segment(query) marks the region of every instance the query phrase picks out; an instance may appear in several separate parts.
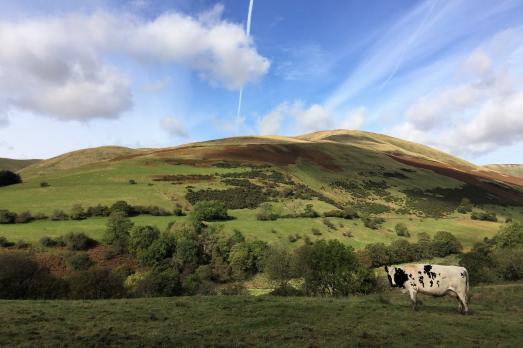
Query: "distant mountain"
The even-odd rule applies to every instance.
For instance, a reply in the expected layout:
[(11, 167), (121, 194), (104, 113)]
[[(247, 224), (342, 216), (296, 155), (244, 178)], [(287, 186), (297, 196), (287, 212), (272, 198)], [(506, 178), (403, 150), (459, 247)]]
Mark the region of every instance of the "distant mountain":
[(18, 171), (24, 168), (39, 162), (42, 160), (36, 159), (21, 160), (5, 158), (0, 158), (0, 170), (5, 170)]
[(492, 164), (483, 166), (485, 168), (496, 171), (503, 174), (518, 177), (523, 178), (523, 164)]

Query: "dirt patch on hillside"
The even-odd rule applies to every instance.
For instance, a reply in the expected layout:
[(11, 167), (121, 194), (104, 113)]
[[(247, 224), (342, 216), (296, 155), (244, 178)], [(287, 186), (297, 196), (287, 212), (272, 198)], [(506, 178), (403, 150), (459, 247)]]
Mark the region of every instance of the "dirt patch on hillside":
[(264, 163), (285, 166), (295, 164), (300, 160), (304, 160), (315, 164), (325, 169), (333, 171), (340, 171), (340, 167), (331, 156), (319, 150), (304, 144), (250, 144), (246, 145), (228, 145), (219, 150), (209, 149), (205, 154), (205, 159), (210, 160), (223, 160), (228, 161)]
[[(503, 183), (503, 176), (500, 175), (501, 178), (494, 177), (486, 174), (491, 174), (484, 172), (466, 172), (459, 169), (450, 167), (438, 162), (434, 162), (418, 158), (409, 157), (404, 155), (400, 156), (393, 154), (388, 154), (389, 157), (401, 163), (416, 167), (430, 170), (438, 174), (446, 176), (480, 188), (494, 195), (507, 203), (521, 205), (523, 205), (523, 193)], [(497, 182), (494, 180), (499, 180), (502, 182)]]

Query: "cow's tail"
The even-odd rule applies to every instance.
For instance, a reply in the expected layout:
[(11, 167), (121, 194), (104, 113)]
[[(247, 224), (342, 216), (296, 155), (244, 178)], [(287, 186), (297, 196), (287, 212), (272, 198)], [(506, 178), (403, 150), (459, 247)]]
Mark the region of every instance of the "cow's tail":
[(467, 305), (470, 301), (469, 286), (469, 276), (468, 271), (466, 268), (464, 274), (465, 272), (466, 284), (466, 291)]

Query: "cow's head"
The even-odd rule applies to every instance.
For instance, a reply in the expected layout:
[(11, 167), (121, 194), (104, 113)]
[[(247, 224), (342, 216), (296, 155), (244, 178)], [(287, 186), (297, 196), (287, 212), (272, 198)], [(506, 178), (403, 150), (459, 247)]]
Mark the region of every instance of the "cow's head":
[(384, 266), (385, 271), (387, 274), (388, 279), (391, 286), (392, 287), (398, 287), (402, 288), (404, 287), (404, 283), (408, 280), (408, 277), (406, 273), (400, 268), (392, 266)]

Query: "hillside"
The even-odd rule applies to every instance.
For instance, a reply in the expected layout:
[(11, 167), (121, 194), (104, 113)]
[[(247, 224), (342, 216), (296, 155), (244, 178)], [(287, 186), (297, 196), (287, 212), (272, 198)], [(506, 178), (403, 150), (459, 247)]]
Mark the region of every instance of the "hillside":
[(19, 171), (22, 169), (37, 163), (41, 161), (42, 160), (35, 159), (21, 160), (5, 158), (0, 158), (0, 170), (4, 170)]
[(496, 171), (502, 174), (516, 177), (523, 178), (523, 164), (492, 164), (490, 165), (485, 165), (484, 168), (491, 170)]
[[(290, 243), (290, 235), (308, 236), (313, 239), (334, 238), (359, 248), (373, 242), (390, 242), (398, 238), (393, 231), (396, 223), (403, 222), (413, 231), (423, 231), (433, 234), (440, 230), (452, 231), (468, 246), (485, 237), (492, 236), (506, 218), (523, 220), (523, 178), (501, 174), (472, 164), (432, 148), (388, 136), (368, 132), (338, 130), (313, 133), (297, 137), (265, 136), (239, 137), (200, 142), (162, 149), (133, 149), (118, 147), (103, 147), (76, 151), (34, 164), (20, 171), (25, 183), (1, 188), (0, 207), (17, 212), (27, 211), (49, 215), (58, 209), (68, 212), (75, 203), (87, 207), (99, 204), (110, 205), (120, 199), (134, 205), (155, 206), (170, 210), (177, 206), (188, 212), (195, 203), (204, 200), (221, 200), (236, 219), (223, 223), (226, 231), (241, 230), (247, 237), (272, 242)], [(0, 225), (0, 235), (34, 241), (46, 235), (63, 234), (72, 229), (82, 229), (98, 239), (103, 234), (105, 219), (92, 219), (81, 221), (60, 221), (40, 220), (28, 224)], [(348, 224), (342, 218), (332, 217), (335, 229), (328, 226), (320, 219), (311, 220), (300, 216), (309, 203), (320, 214), (349, 206), (364, 216), (382, 216), (386, 221), (376, 230), (368, 229), (361, 218)], [(498, 214), (498, 222), (471, 220), (469, 214), (460, 214), (456, 211), (463, 200), (469, 200), (477, 212), (488, 211)], [(279, 215), (294, 217), (270, 221), (256, 220), (257, 208), (267, 201)], [(180, 220), (185, 217), (165, 217), (141, 216), (136, 218), (142, 223), (166, 226), (169, 221)], [(311, 229), (319, 230), (319, 234), (311, 235)], [(43, 181), (50, 186), (41, 187)]]

